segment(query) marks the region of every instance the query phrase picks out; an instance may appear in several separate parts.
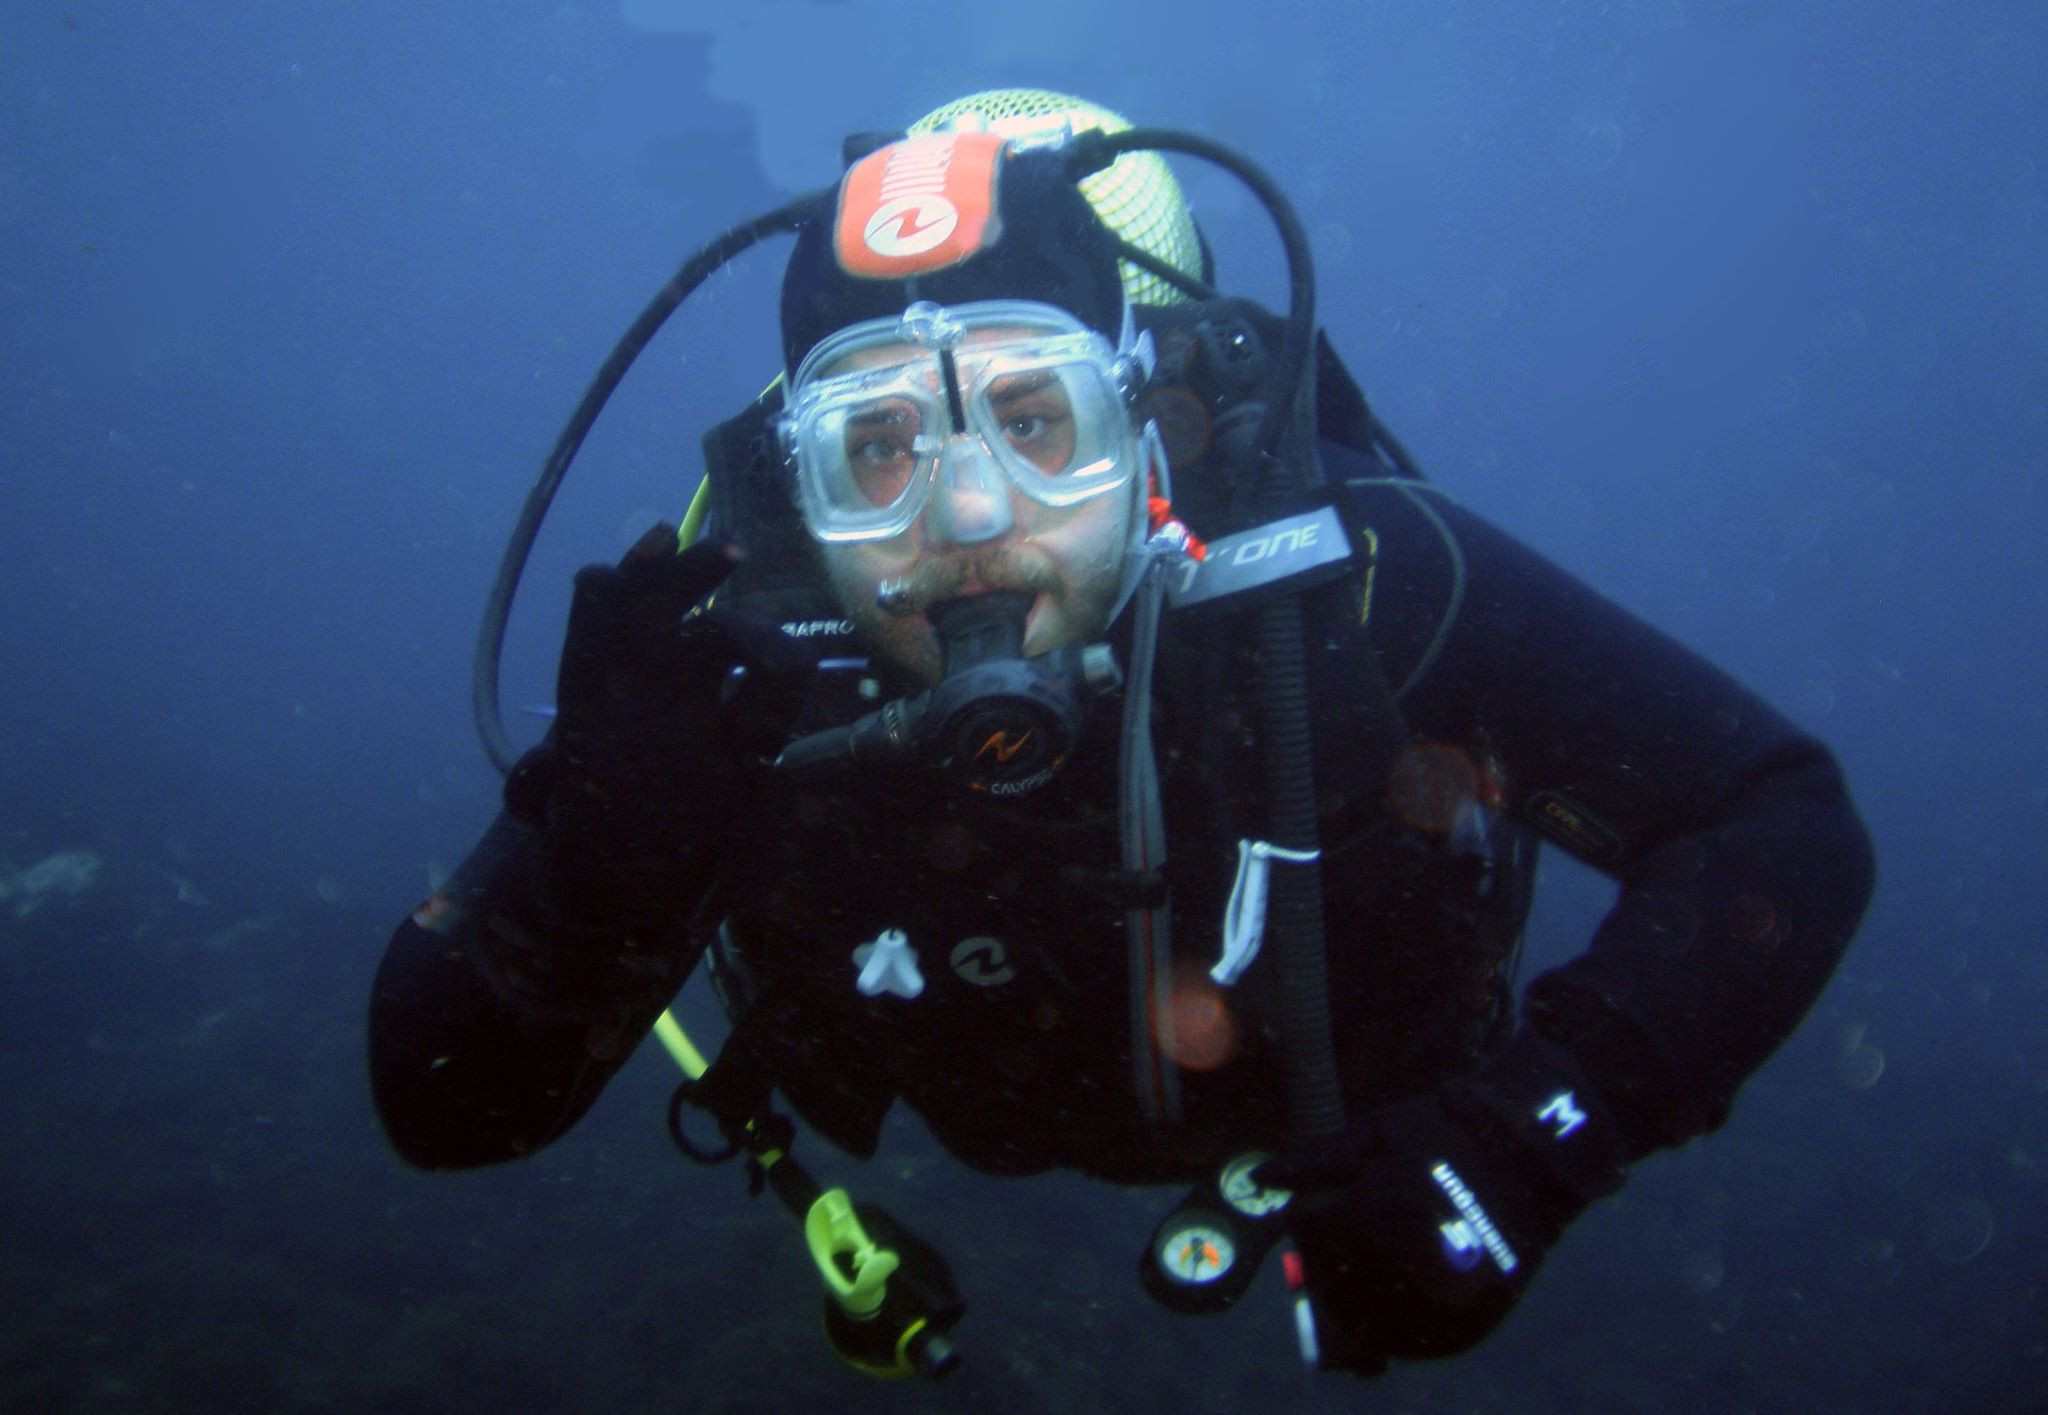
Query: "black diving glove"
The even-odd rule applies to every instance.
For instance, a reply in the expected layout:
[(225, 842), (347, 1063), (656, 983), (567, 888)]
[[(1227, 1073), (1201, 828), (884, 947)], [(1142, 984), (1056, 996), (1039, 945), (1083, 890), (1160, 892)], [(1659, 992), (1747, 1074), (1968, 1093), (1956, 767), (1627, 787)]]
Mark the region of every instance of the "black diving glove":
[(1257, 1174), (1261, 1184), (1294, 1190), (1293, 1231), (1316, 1316), (1321, 1365), (1369, 1376), (1383, 1372), (1390, 1358), (1444, 1357), (1467, 1350), (1493, 1332), (1519, 1298), (1551, 1245), (1587, 1204), (1620, 1186), (1625, 1155), (1620, 1137), (1566, 1052), (1527, 1032), (1478, 1074), (1376, 1112), (1342, 1139), (1317, 1152), (1268, 1162)]
[(781, 745), (815, 675), (815, 656), (773, 625), (718, 608), (690, 614), (731, 572), (738, 554), (730, 547), (699, 543), (677, 554), (673, 527), (655, 526), (615, 566), (593, 565), (579, 571), (558, 675), (556, 719), (550, 738), (517, 765), (505, 793), (510, 812), (540, 827), (547, 841), (552, 904), (587, 923), (632, 922), (693, 909), (716, 871), (722, 846), (745, 813), (747, 774)]

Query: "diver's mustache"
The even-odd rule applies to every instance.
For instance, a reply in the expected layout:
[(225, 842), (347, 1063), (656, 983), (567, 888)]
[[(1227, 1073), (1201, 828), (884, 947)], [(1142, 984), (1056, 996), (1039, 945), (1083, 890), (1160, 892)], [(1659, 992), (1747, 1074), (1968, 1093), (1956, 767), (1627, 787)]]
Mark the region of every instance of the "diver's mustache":
[(977, 592), (1041, 593), (1056, 590), (1059, 576), (1050, 564), (1034, 556), (1022, 556), (1006, 550), (988, 554), (936, 559), (920, 564), (903, 577), (885, 580), (877, 587), (876, 604), (887, 613), (902, 615), (921, 613), (934, 604), (957, 596), (971, 583)]

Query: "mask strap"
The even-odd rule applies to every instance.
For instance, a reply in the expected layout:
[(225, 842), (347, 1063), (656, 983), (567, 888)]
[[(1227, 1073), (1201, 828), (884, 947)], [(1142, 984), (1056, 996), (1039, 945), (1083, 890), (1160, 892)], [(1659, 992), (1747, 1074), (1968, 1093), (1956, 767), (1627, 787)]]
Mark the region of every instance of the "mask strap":
[(952, 346), (944, 346), (937, 351), (941, 374), (953, 435), (963, 435), (967, 429), (967, 421), (955, 355)]

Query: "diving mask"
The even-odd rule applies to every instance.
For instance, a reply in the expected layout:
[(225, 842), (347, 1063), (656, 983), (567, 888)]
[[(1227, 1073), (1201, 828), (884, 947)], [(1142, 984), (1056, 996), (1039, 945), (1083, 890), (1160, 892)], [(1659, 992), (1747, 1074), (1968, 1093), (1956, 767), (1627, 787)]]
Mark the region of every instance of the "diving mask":
[(962, 545), (991, 539), (1009, 529), (1011, 488), (1044, 507), (1068, 507), (1130, 484), (1141, 461), (1126, 402), (1142, 369), (1142, 353), (1116, 351), (1103, 336), (1054, 306), (1022, 301), (985, 301), (946, 307), (920, 301), (898, 316), (852, 325), (821, 342), (806, 356), (792, 380), (780, 431), (795, 471), (800, 505), (812, 535), (828, 543), (880, 540), (905, 533), (938, 495), (933, 528), (940, 538)]

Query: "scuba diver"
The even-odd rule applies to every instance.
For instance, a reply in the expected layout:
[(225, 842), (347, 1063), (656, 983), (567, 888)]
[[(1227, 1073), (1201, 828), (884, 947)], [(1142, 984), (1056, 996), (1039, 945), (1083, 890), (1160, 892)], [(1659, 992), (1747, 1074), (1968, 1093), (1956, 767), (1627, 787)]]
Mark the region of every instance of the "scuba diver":
[[(1421, 478), (1313, 323), (1313, 272), (1285, 195), (1229, 149), (1036, 90), (964, 98), (902, 133), (851, 140), (841, 181), (722, 237), (683, 270), (616, 353), (542, 479), (487, 623), (478, 695), (487, 745), (509, 770), (502, 813), (449, 883), (397, 928), (377, 976), (369, 1021), (372, 1091), (392, 1145), (418, 1167), (465, 1168), (526, 1156), (569, 1130), (703, 962), (734, 1025), (715, 1062), (691, 1061), (670, 1125), (698, 1108), (775, 1183), (793, 1133), (774, 1096), (838, 1148), (865, 1159), (898, 1100), (960, 1161), (1002, 1175), (1069, 1167), (1117, 1184), (1186, 1183), (1189, 1195), (1135, 1251), (1151, 1295), (1190, 1313), (1234, 1302), (1263, 1254), (1283, 1244), (1304, 1357), (1360, 1374), (1468, 1349), (1499, 1325), (1569, 1224), (1641, 1159), (1717, 1128), (1738, 1090), (1808, 1012), (1857, 926), (1873, 883), (1871, 848), (1829, 750), (1717, 669), (1582, 585)], [(515, 762), (496, 719), (495, 655), (524, 544), (608, 388), (690, 287), (751, 243), (794, 232), (781, 292), (782, 377), (705, 441), (707, 473), (689, 517), (577, 576), (549, 731)], [(1291, 280), (1285, 314), (1222, 295), (1162, 151), (1218, 162), (1249, 184), (1279, 225)], [(1516, 963), (1540, 841), (1604, 872), (1619, 895), (1583, 953), (1517, 989)], [(960, 1306), (920, 1241), (888, 1231), (927, 1282), (927, 1336), (948, 1329)]]

